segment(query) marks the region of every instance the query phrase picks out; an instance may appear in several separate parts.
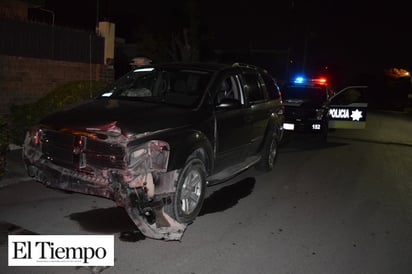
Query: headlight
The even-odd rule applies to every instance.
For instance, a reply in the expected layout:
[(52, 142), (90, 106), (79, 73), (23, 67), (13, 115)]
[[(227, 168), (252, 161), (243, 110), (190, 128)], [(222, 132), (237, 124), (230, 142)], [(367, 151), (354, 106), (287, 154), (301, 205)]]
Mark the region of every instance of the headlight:
[(130, 153), (129, 162), (129, 166), (132, 166), (139, 162), (144, 160), (148, 155), (148, 151), (146, 147), (142, 147), (135, 150)]
[(131, 151), (129, 158), (129, 166), (131, 167), (144, 162), (146, 168), (149, 168), (150, 170), (165, 171), (167, 170), (168, 161), (170, 152), (170, 147), (168, 143), (163, 141), (157, 140), (152, 140), (138, 147)]

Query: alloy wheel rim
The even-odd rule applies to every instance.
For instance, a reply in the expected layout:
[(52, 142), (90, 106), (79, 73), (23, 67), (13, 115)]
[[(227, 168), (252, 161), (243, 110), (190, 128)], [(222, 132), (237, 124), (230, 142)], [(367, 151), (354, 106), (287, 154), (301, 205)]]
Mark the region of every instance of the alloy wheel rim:
[(195, 170), (191, 170), (188, 174), (185, 179), (182, 188), (181, 197), (180, 202), (181, 200), (181, 209), (185, 215), (191, 214), (196, 208), (200, 200), (201, 192), (202, 192), (202, 188), (201, 184), (202, 180), (201, 174)]

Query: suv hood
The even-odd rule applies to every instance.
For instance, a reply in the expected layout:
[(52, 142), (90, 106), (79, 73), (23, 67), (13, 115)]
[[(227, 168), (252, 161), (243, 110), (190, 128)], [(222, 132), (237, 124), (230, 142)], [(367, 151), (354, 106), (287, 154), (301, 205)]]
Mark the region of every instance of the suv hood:
[(179, 127), (194, 123), (198, 116), (194, 110), (176, 107), (159, 103), (136, 101), (108, 99), (98, 99), (93, 101), (88, 102), (53, 113), (42, 119), (41, 124), (49, 126), (56, 129), (60, 129), (63, 124), (65, 128), (82, 129), (86, 130), (89, 129), (107, 131), (114, 126), (118, 127), (124, 135), (129, 135), (166, 129)]

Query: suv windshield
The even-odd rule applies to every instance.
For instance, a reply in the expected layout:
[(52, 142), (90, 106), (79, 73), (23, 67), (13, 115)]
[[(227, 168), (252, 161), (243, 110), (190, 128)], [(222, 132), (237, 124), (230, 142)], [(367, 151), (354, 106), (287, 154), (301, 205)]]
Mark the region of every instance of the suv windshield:
[(299, 100), (310, 101), (310, 102), (322, 104), (327, 98), (327, 92), (325, 87), (323, 86), (285, 86), (282, 90), (282, 96), (285, 101), (292, 100)]
[(121, 99), (150, 101), (157, 102), (185, 107), (195, 107), (202, 97), (211, 77), (211, 73), (206, 71), (182, 69), (159, 70), (152, 67), (145, 67), (136, 69), (128, 73), (113, 83), (98, 96), (98, 98), (107, 97)]

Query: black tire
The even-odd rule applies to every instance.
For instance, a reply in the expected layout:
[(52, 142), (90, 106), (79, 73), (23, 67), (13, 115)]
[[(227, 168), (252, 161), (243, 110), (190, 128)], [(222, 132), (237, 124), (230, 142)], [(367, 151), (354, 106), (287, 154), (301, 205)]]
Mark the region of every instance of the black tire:
[(180, 172), (176, 187), (176, 192), (170, 204), (165, 205), (165, 212), (178, 222), (188, 224), (194, 221), (194, 220), (198, 215), (203, 204), (206, 190), (206, 171), (205, 166), (202, 160), (195, 156), (189, 157), (184, 167)]
[(278, 139), (278, 146), (280, 146), (285, 143), (286, 135), (285, 137), (286, 133), (286, 132), (283, 128), (279, 128), (278, 132), (278, 136), (277, 141)]
[(278, 147), (278, 143), (277, 138), (273, 134), (269, 134), (266, 139), (263, 148), (262, 152), (262, 156), (260, 160), (255, 167), (259, 170), (264, 171), (271, 171), (273, 168), (277, 157)]
[(282, 139), (281, 137), (280, 142), (278, 139), (278, 147), (283, 147), (287, 145), (291, 140), (292, 138), (293, 132), (292, 132), (288, 130), (283, 130)]
[(320, 134), (320, 140), (323, 142), (327, 142), (328, 132), (329, 134), (328, 122), (326, 122), (328, 121), (324, 122), (323, 128), (321, 133)]

